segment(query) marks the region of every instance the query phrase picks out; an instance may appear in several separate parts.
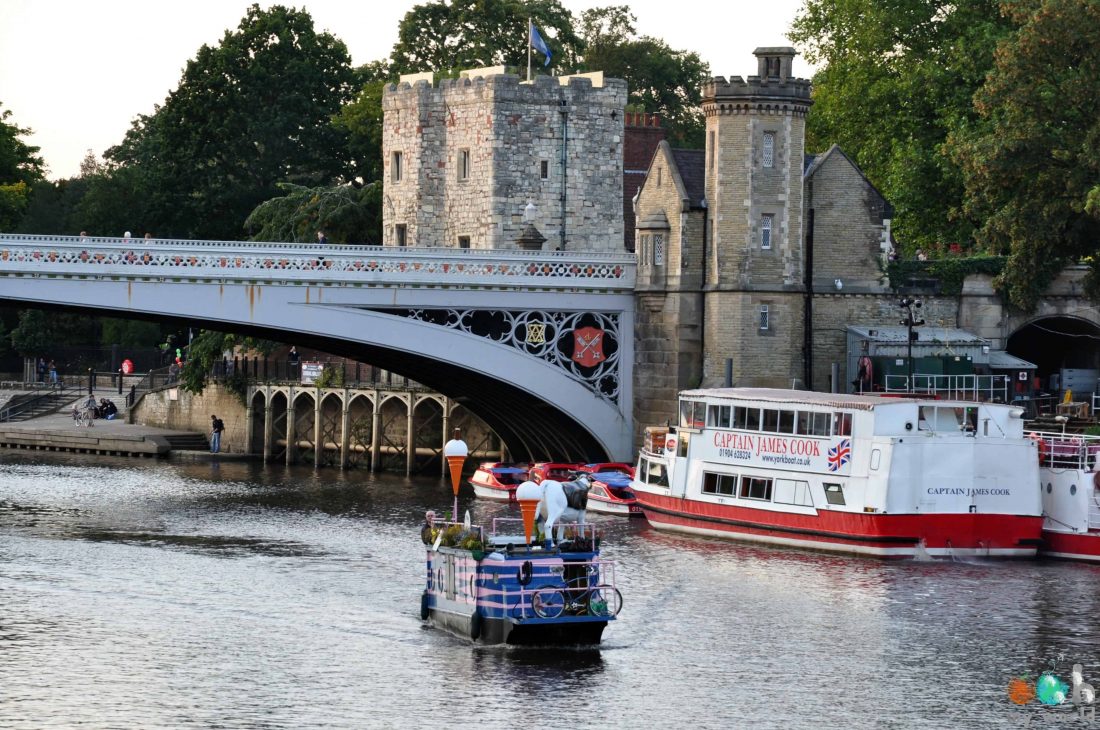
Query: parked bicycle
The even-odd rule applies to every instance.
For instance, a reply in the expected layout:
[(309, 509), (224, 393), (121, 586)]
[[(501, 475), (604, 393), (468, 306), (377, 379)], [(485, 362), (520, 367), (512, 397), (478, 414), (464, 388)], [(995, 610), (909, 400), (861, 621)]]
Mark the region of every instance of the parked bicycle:
[(619, 590), (613, 586), (606, 584), (589, 585), (587, 578), (582, 577), (570, 582), (566, 587), (554, 586), (544, 586), (535, 590), (531, 597), (531, 607), (535, 614), (541, 618), (552, 619), (564, 615), (590, 615), (610, 618), (617, 616), (622, 606), (622, 596)]

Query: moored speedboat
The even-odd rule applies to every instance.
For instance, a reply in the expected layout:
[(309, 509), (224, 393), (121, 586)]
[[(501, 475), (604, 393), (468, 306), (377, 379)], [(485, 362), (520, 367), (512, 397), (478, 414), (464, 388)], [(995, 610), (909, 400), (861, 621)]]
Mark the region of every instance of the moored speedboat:
[(518, 485), (527, 480), (528, 476), (528, 466), (500, 462), (482, 462), (469, 481), (478, 497), (499, 501), (514, 501), (514, 494)]
[(1100, 438), (1093, 436), (1070, 435), (1036, 432), (1032, 432), (1028, 435), (1037, 442), (1041, 494), (1044, 520), (1039, 554), (1056, 558), (1100, 562), (1100, 474), (1097, 470), (1098, 457), (1100, 457)]
[(537, 483), (548, 479), (563, 482), (570, 481), (575, 473), (582, 470), (584, 464), (580, 463), (546, 462), (537, 462), (531, 466), (530, 471), (529, 478)]
[(733, 388), (681, 392), (679, 427), (647, 430), (647, 443), (640, 454), (633, 487), (647, 519), (659, 529), (824, 550), (889, 557), (966, 555), (1025, 557), (1035, 555), (1042, 525), (1040, 498), (1034, 487), (1040, 477), (1035, 444), (1024, 436), (1020, 409), (1000, 404), (878, 397), (767, 389)]
[(433, 513), (429, 513), (420, 535), (427, 548), (427, 577), (421, 604), (421, 618), (462, 637), (488, 644), (598, 644), (605, 628), (621, 609), (622, 597), (615, 585), (614, 564), (600, 559), (598, 538), (593, 525), (567, 525), (567, 537), (555, 545), (529, 544), (518, 519), (495, 519), (489, 532), (477, 526), (435, 521)]
[(631, 488), (634, 471), (633, 465), (622, 463), (596, 463), (584, 465), (581, 470), (589, 475), (588, 511), (599, 513), (643, 517), (641, 508), (637, 502), (637, 498)]

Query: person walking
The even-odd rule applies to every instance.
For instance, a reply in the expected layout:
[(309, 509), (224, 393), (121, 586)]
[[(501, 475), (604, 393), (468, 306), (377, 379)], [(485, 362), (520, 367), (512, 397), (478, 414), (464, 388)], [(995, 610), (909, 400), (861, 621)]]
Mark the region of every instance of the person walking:
[(319, 244), (327, 244), (328, 240), (323, 231), (317, 231), (317, 240)]
[(211, 445), (210, 447), (211, 453), (219, 453), (220, 449), (220, 445), (221, 435), (225, 428), (222, 420), (215, 415), (212, 415), (211, 438)]
[(48, 371), (49, 375), (50, 383), (56, 385), (59, 381), (57, 367), (55, 361), (51, 359), (48, 365)]

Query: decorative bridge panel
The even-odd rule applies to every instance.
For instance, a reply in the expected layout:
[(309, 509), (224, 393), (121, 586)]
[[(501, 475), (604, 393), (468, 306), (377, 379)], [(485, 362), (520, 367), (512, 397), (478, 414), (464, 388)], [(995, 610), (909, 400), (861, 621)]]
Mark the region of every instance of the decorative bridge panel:
[(607, 254), (572, 252), (535, 252), (519, 250), (404, 248), (373, 246), (344, 246), (254, 243), (0, 235), (0, 271), (32, 271), (82, 276), (116, 276), (143, 278), (257, 279), (350, 285), (393, 285), (403, 283), (466, 288), (489, 287), (567, 289), (632, 290), (634, 283), (634, 256), (627, 254)]
[(621, 393), (620, 346), (620, 317), (617, 313), (485, 310), (481, 309), (404, 309), (400, 310), (373, 310), (455, 329), (511, 347), (556, 366), (573, 379), (582, 383), (599, 398), (618, 406)]

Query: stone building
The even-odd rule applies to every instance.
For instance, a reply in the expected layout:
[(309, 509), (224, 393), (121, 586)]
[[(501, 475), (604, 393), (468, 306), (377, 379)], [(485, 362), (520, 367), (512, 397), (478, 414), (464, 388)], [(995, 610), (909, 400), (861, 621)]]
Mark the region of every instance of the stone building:
[(602, 73), (557, 77), (540, 76), (527, 83), (499, 67), (463, 72), (462, 78), (434, 81), (431, 73), (406, 76), (384, 90), (383, 175), (383, 244), (388, 245), (483, 248), (514, 248), (527, 223), (523, 213), (533, 203), (534, 224), (547, 240), (543, 247), (620, 252), (623, 245), (623, 144), (626, 83), (619, 79), (604, 79)]
[(836, 146), (815, 157), (804, 154), (805, 118), (811, 107), (810, 82), (792, 77), (793, 48), (757, 48), (758, 74), (749, 77), (715, 78), (704, 87), (705, 151), (675, 150), (662, 142), (653, 158), (636, 203), (639, 273), (636, 345), (636, 423), (657, 423), (672, 413), (678, 389), (726, 384), (827, 390), (831, 362), (844, 362), (845, 324), (883, 316), (889, 300), (881, 265), (889, 249), (890, 207), (849, 158)]
[(659, 143), (666, 138), (666, 131), (661, 125), (659, 116), (655, 114), (627, 111), (625, 117), (623, 155), (623, 194), (624, 248), (628, 251), (636, 251), (634, 206), (635, 198), (643, 183), (651, 160)]

